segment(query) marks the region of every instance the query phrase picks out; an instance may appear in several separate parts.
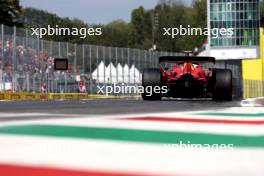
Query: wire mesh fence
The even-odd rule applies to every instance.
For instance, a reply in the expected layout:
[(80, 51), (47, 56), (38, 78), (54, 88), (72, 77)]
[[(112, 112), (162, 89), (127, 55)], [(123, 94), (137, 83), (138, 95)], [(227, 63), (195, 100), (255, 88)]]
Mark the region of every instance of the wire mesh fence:
[[(0, 30), (0, 91), (27, 92), (40, 92), (42, 91), (56, 93), (65, 92), (80, 92), (80, 81), (84, 84), (88, 93), (97, 93), (96, 87), (99, 85), (114, 84), (129, 84), (136, 85), (141, 83), (142, 70), (145, 68), (158, 66), (158, 57), (162, 55), (179, 55), (178, 53), (160, 52), (129, 48), (121, 48), (100, 46), (79, 44), (41, 40), (37, 37), (32, 37), (29, 30), (1, 25)], [(68, 58), (69, 64), (69, 71), (54, 71), (53, 66), (54, 58)]]
[[(0, 28), (0, 91), (27, 92), (71, 93), (78, 92), (82, 92), (80, 84), (84, 85), (86, 92), (93, 94), (98, 92), (97, 86), (118, 84), (127, 85), (139, 85), (141, 82), (143, 68), (158, 67), (158, 58), (161, 56), (177, 56), (182, 54), (170, 52), (146, 50), (131, 48), (122, 48), (79, 44), (41, 40), (37, 36), (32, 36), (29, 30), (1, 25)], [(214, 67), (219, 68), (227, 68), (232, 70), (233, 74), (233, 79), (234, 93), (235, 97), (243, 97), (243, 85), (241, 60), (230, 61), (217, 61)], [(69, 67), (68, 71), (54, 71), (53, 64), (54, 58), (68, 58), (69, 63)]]

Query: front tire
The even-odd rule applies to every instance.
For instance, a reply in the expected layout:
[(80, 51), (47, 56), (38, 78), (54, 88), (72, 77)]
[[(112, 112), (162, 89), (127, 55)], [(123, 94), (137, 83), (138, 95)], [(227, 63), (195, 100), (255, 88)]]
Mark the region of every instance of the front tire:
[[(156, 68), (148, 68), (143, 70), (142, 81), (142, 85), (144, 88), (144, 93), (142, 93), (142, 96), (143, 100), (161, 100), (162, 96), (162, 94), (160, 93), (154, 93), (153, 91), (155, 86), (161, 86), (161, 76), (160, 69)], [(146, 91), (146, 87), (152, 87), (152, 92), (151, 96), (148, 91), (148, 94)]]
[(232, 71), (228, 69), (214, 69), (213, 72), (214, 83), (213, 96), (213, 100), (218, 101), (231, 101), (232, 99)]

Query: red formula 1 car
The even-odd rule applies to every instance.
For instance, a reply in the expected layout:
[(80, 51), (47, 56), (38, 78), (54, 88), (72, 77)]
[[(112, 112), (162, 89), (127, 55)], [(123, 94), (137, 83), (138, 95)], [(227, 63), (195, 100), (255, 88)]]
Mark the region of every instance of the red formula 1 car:
[(166, 93), (156, 91), (149, 95), (146, 91), (142, 95), (143, 100), (160, 100), (163, 96), (177, 98), (212, 98), (213, 100), (228, 101), (232, 100), (232, 74), (231, 70), (225, 69), (219, 69), (213, 68), (205, 69), (204, 64), (211, 65), (215, 63), (215, 58), (211, 57), (180, 56), (166, 56), (164, 57), (160, 57), (159, 60), (160, 68), (150, 68), (144, 69), (142, 77), (142, 86), (145, 88), (150, 87), (154, 88), (150, 90), (158, 90), (157, 86), (162, 87), (166, 86), (167, 90)]

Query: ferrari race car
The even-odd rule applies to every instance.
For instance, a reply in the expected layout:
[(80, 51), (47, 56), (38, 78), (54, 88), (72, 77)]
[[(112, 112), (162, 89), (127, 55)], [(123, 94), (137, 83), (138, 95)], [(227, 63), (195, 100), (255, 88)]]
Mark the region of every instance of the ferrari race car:
[(211, 98), (218, 101), (232, 101), (232, 74), (231, 70), (227, 69), (223, 69), (211, 68), (206, 69), (203, 67), (215, 64), (215, 58), (211, 57), (180, 56), (165, 56), (159, 58), (159, 62), (160, 68), (150, 68), (144, 69), (142, 77), (142, 84), (143, 88), (152, 87), (154, 91), (156, 86), (162, 87), (166, 86), (167, 90), (166, 93), (162, 92), (152, 92), (152, 94), (142, 93), (142, 98), (145, 100), (161, 100), (162, 97), (185, 98)]

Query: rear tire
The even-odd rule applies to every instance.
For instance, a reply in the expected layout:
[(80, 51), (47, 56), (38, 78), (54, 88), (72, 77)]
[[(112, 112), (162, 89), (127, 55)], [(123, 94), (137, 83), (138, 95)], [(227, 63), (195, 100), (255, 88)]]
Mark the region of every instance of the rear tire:
[[(157, 86), (161, 87), (161, 76), (160, 69), (156, 68), (148, 68), (143, 70), (142, 81), (142, 85), (144, 88), (144, 93), (142, 93), (142, 96), (143, 100), (161, 100), (162, 96), (162, 94), (161, 93), (157, 94), (153, 92), (154, 87)], [(152, 87), (152, 95), (146, 92), (146, 87)]]
[(213, 72), (214, 83), (213, 96), (213, 100), (220, 101), (231, 101), (232, 99), (232, 71), (228, 69), (214, 69)]

